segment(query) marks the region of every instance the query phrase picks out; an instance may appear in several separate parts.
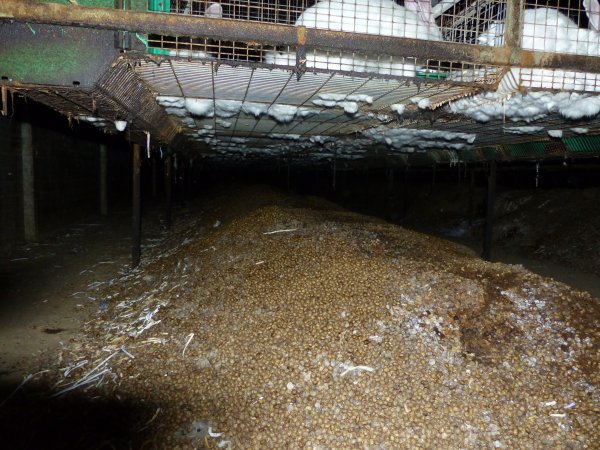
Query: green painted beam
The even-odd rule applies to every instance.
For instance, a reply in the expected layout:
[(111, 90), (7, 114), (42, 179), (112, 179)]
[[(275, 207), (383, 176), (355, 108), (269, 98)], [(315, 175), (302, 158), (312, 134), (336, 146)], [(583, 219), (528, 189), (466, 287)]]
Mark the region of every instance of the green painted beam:
[[(87, 7), (109, 8), (113, 9), (116, 8), (118, 4), (116, 0), (77, 0), (77, 5)], [(131, 10), (142, 11), (146, 11), (148, 8), (148, 0), (131, 0), (129, 2)], [(37, 0), (41, 3), (52, 3), (72, 5), (74, 4), (69, 0)]]
[[(10, 82), (24, 84), (41, 84), (70, 86), (74, 85), (91, 87), (106, 70), (119, 51), (115, 47), (115, 31), (89, 29), (32, 23), (0, 23), (0, 76)], [(125, 1), (109, 0), (77, 0), (77, 6), (114, 9)], [(134, 10), (147, 12), (148, 4), (147, 0), (130, 0), (127, 4)], [(52, 3), (76, 6), (68, 0), (39, 0), (38, 3)], [(132, 35), (133, 44), (144, 50), (145, 44)]]
[(38, 24), (0, 23), (0, 77), (10, 83), (92, 87), (100, 76), (106, 71), (118, 52), (114, 47), (114, 32), (110, 31), (54, 26)]
[(22, 81), (29, 79), (42, 79), (48, 73), (64, 78), (68, 75), (83, 71), (88, 64), (88, 59), (80, 57), (87, 52), (87, 43), (70, 38), (65, 30), (59, 30), (64, 37), (63, 39), (43, 43), (43, 46), (31, 41), (16, 45), (10, 45), (0, 52), (0, 73), (9, 74), (11, 79)]

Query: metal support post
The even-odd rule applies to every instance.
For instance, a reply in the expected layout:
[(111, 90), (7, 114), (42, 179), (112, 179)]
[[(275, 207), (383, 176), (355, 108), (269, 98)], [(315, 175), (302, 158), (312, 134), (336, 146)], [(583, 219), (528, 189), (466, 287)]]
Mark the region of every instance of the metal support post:
[(139, 265), (141, 256), (141, 171), (140, 148), (139, 144), (133, 144), (133, 152), (132, 191), (132, 267), (136, 267)]
[(23, 207), (23, 221), (24, 237), (26, 241), (35, 241), (37, 237), (36, 208), (35, 199), (34, 157), (32, 138), (32, 128), (30, 123), (21, 123), (21, 143), (22, 165), (22, 185)]
[(173, 172), (173, 161), (171, 153), (168, 153), (165, 159), (164, 175), (165, 197), (166, 204), (165, 217), (165, 223), (168, 229), (171, 225), (172, 219), (172, 194)]
[(288, 154), (287, 159), (287, 188), (288, 192), (289, 192), (291, 188), (291, 184), (290, 161), (290, 157)]
[(401, 217), (405, 217), (406, 214), (408, 209), (408, 202), (409, 194), (408, 196), (409, 176), (409, 167), (407, 164), (405, 167), (402, 194), (402, 202)]
[(154, 201), (157, 197), (157, 187), (158, 165), (156, 156), (151, 157), (151, 176), (152, 178), (151, 183), (152, 197)]
[(482, 258), (490, 262), (491, 258), (493, 231), (494, 205), (495, 203), (496, 179), (497, 179), (496, 168), (496, 161), (492, 160), (490, 163), (488, 178), (487, 206), (486, 210), (485, 229), (483, 248)]
[(183, 206), (186, 202), (187, 194), (187, 185), (188, 181), (187, 179), (188, 175), (187, 166), (187, 159), (182, 158), (180, 164), (179, 174), (179, 178), (181, 197), (181, 202)]
[(394, 210), (394, 206), (395, 194), (394, 189), (395, 185), (394, 180), (394, 167), (390, 167), (386, 169), (386, 214), (388, 217), (392, 217), (394, 213), (393, 208)]
[(100, 214), (105, 217), (108, 213), (108, 189), (107, 170), (108, 164), (107, 159), (107, 148), (105, 144), (100, 144), (100, 173), (99, 188)]
[(336, 190), (336, 185), (337, 165), (337, 153), (334, 157), (333, 161), (332, 174), (332, 191), (335, 192)]
[(475, 213), (474, 191), (475, 181), (475, 169), (473, 166), (470, 170), (470, 180), (469, 184), (468, 203), (468, 223), (470, 227), (473, 225)]

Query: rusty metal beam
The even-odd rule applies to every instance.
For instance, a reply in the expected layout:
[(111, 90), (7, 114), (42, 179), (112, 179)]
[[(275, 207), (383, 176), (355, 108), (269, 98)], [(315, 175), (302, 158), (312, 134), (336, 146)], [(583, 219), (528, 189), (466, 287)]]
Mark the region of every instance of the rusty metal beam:
[(521, 58), (522, 49), (520, 48), (521, 38), (522, 22), (523, 0), (513, 0), (508, 2), (507, 1), (506, 9), (505, 40), (505, 47), (511, 50), (510, 51), (509, 60), (512, 65), (520, 65), (522, 57)]
[[(0, 5), (0, 20), (61, 25), (168, 35), (196, 36), (231, 41), (254, 42), (276, 45), (297, 45), (297, 30), (295, 26), (197, 16), (180, 15), (96, 8), (50, 3), (37, 3), (14, 0), (1, 0)], [(480, 64), (573, 70), (588, 72), (600, 72), (600, 65), (597, 57), (528, 51), (509, 46), (495, 47), (462, 44), (322, 30), (308, 28), (306, 32), (306, 48), (322, 48), (378, 54), (385, 48), (385, 54), (398, 57), (406, 56), (432, 60), (453, 61)], [(509, 9), (509, 26), (514, 29), (520, 22), (519, 13), (522, 0), (518, 0)]]

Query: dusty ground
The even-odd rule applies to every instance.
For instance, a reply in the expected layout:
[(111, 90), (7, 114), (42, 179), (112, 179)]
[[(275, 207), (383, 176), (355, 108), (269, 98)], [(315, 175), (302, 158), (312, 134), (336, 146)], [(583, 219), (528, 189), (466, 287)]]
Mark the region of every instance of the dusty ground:
[(600, 188), (590, 188), (588, 189), (551, 190), (534, 190), (503, 193), (498, 200), (497, 216), (498, 220), (495, 233), (497, 243), (513, 252), (530, 255), (530, 257), (541, 260), (547, 260), (600, 276), (600, 212), (598, 206), (600, 202)]
[[(518, 267), (483, 263), (466, 248), (345, 211), (320, 200), (287, 197), (258, 187), (213, 198), (181, 218), (172, 233), (146, 247), (144, 264), (137, 271), (108, 271), (90, 278), (79, 296), (88, 299), (91, 316), (80, 334), (39, 356), (38, 369), (49, 371), (36, 375), (0, 408), (0, 426), (17, 448), (183, 447), (299, 448), (597, 448), (600, 422), (598, 300)], [(65, 327), (50, 320), (40, 324), (48, 329)], [(122, 237), (125, 247), (119, 264), (125, 264), (129, 243)], [(97, 270), (100, 257), (81, 267)], [(15, 387), (4, 384), (5, 398)], [(71, 300), (75, 312), (81, 301)]]
[(32, 367), (37, 366), (47, 350), (54, 350), (73, 341), (79, 333), (83, 321), (100, 308), (101, 300), (91, 296), (86, 292), (91, 285), (113, 278), (122, 270), (127, 267), (130, 242), (128, 229), (125, 225), (127, 217), (117, 216), (109, 219), (97, 217), (93, 222), (81, 223), (40, 242), (20, 246), (15, 252), (0, 265), (0, 280), (2, 294), (0, 298), (2, 338), (3, 344), (0, 348), (0, 383), (7, 384), (20, 381), (24, 373)]
[[(600, 277), (600, 215), (598, 208), (600, 201), (600, 188), (574, 189), (536, 189), (506, 190), (499, 187), (495, 210), (494, 233), (494, 248), (499, 256), (508, 255), (517, 255), (533, 260), (550, 263)], [(402, 222), (412, 228), (424, 230), (449, 238), (458, 240), (472, 247), (480, 246), (482, 239), (485, 190), (477, 189), (474, 197), (475, 211), (474, 220), (469, 224), (468, 185), (431, 186), (415, 190), (408, 217)]]

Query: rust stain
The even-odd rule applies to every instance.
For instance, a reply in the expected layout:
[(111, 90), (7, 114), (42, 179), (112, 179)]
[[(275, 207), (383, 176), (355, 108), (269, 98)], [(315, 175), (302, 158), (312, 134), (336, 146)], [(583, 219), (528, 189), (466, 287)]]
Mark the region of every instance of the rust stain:
[(306, 46), (307, 34), (306, 30), (307, 31), (306, 27), (302, 26), (298, 26), (300, 27), (297, 27), (297, 44), (301, 46)]
[[(309, 48), (315, 47), (374, 54), (444, 61), (457, 61), (471, 64), (553, 68), (568, 70), (584, 70), (588, 72), (600, 72), (600, 65), (597, 57), (578, 55), (544, 54), (540, 55), (530, 55), (524, 50), (517, 50), (516, 44), (503, 47), (493, 47), (372, 35), (313, 29), (302, 29), (294, 26), (250, 21), (134, 11), (127, 11), (49, 3), (32, 3), (15, 0), (3, 0), (0, 4), (0, 20), (8, 17), (17, 21), (137, 32), (181, 36), (205, 37), (210, 39), (245, 42), (256, 42), (268, 45), (296, 45), (303, 39)], [(506, 38), (509, 44), (517, 39), (522, 0), (518, 0), (512, 10), (509, 24), (516, 31)]]

